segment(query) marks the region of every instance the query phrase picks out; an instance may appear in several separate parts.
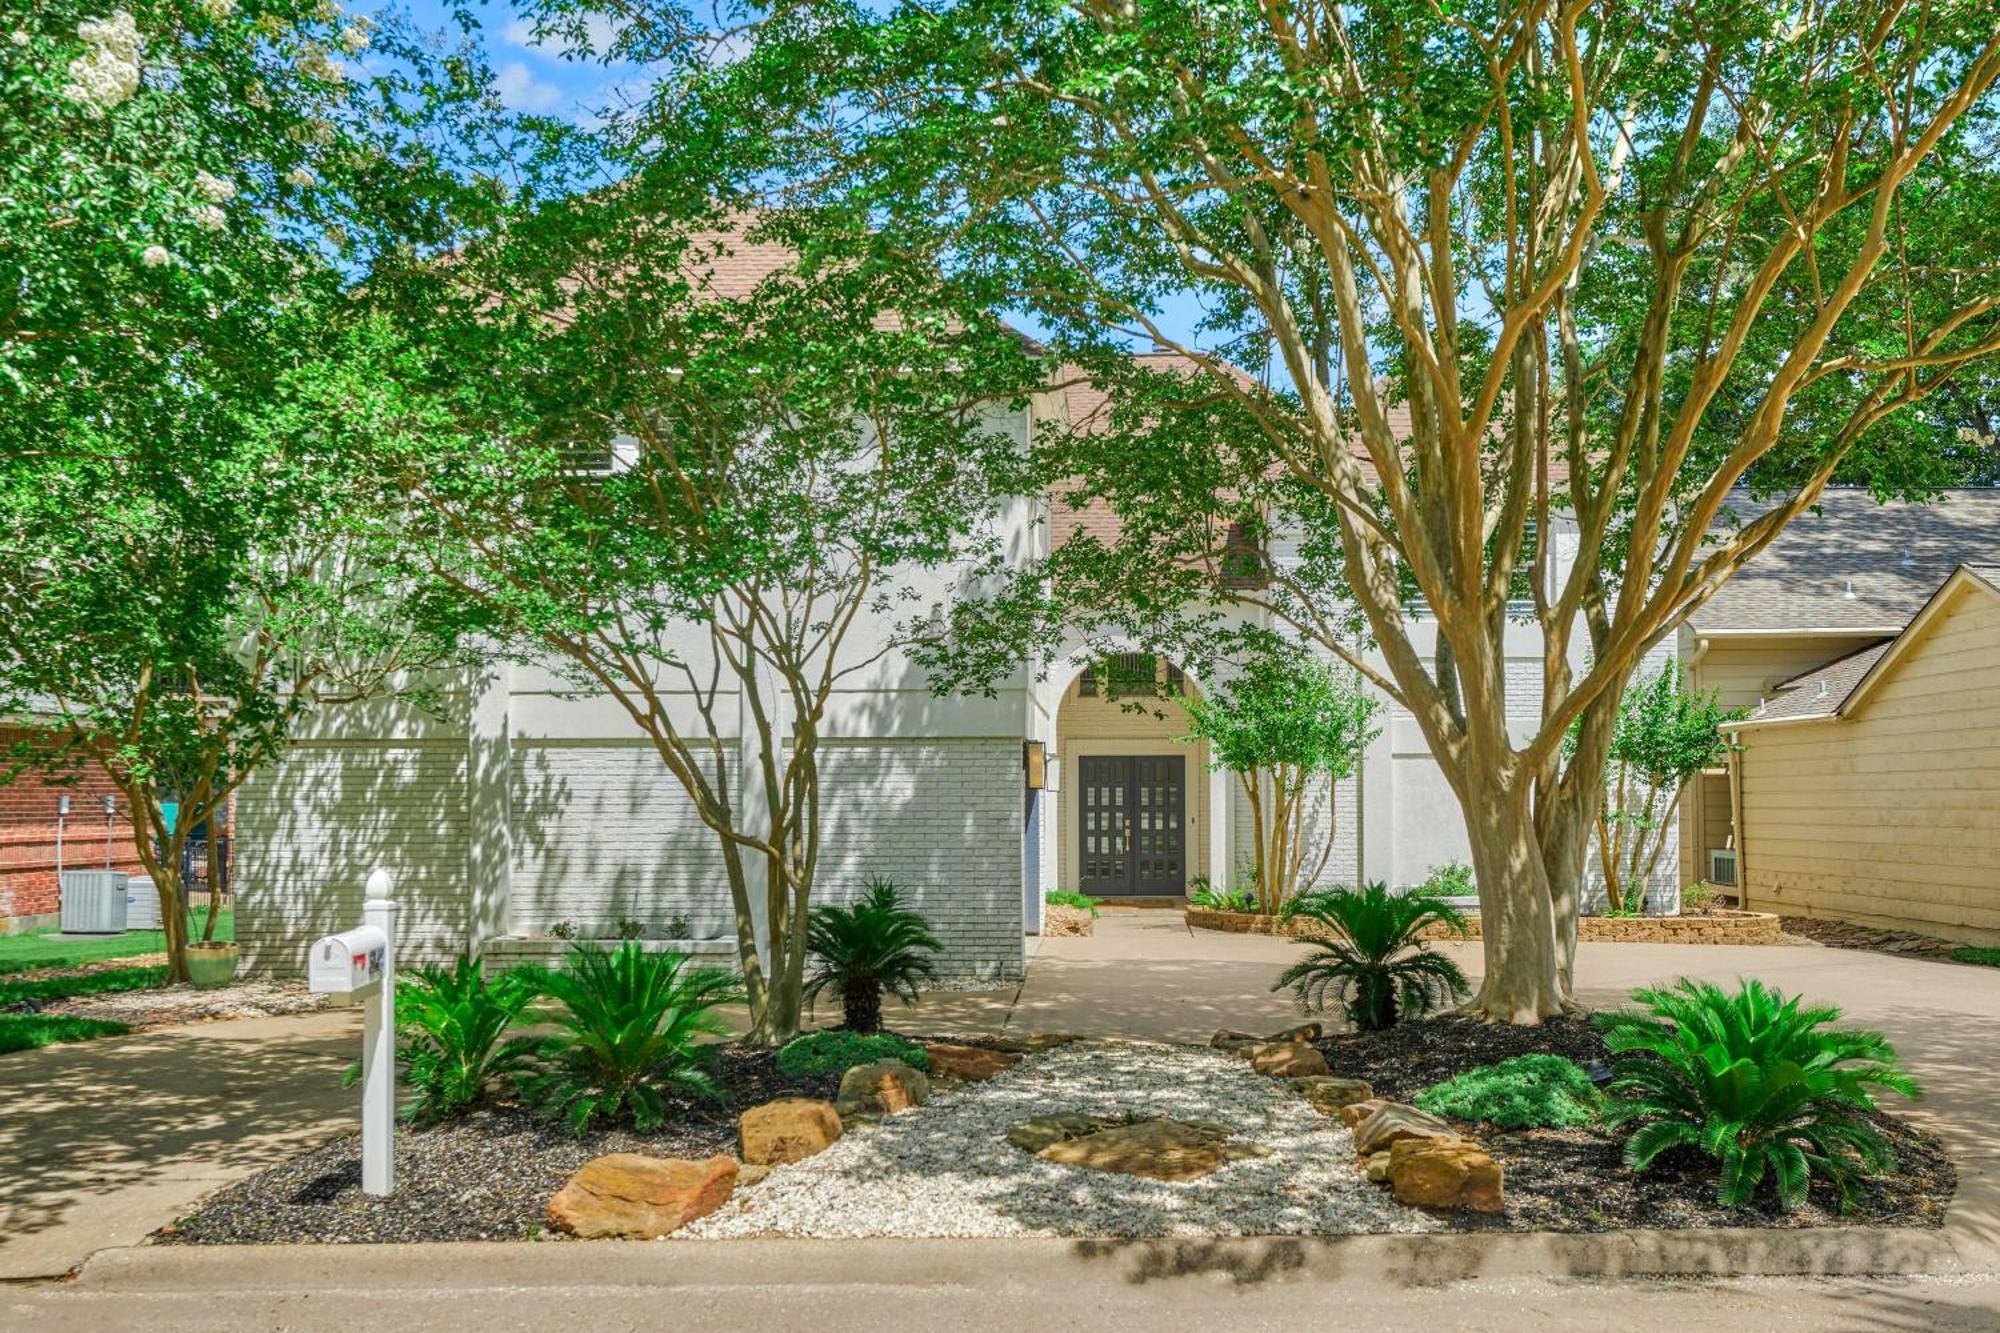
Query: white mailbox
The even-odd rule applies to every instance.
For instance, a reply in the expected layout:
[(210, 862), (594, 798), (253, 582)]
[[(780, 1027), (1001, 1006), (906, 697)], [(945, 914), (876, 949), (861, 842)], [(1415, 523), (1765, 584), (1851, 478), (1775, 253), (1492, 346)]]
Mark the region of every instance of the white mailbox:
[(309, 954), (309, 989), (314, 992), (356, 994), (366, 994), (379, 985), (383, 977), (387, 960), (387, 937), (379, 927), (364, 925), (348, 931), (320, 938), (311, 947)]

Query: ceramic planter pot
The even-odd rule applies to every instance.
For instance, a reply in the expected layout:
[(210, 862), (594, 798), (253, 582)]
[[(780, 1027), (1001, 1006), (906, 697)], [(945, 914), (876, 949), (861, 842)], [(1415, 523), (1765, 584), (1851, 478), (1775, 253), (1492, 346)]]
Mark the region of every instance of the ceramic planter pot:
[(191, 984), (197, 988), (216, 988), (228, 985), (234, 980), (239, 962), (239, 947), (233, 941), (207, 944), (192, 943), (186, 948)]

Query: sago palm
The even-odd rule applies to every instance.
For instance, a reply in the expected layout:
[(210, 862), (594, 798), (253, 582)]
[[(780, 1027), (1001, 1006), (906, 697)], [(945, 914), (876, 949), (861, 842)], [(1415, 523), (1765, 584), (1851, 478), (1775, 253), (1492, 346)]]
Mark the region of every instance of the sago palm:
[(1402, 1017), (1417, 1017), (1470, 991), (1464, 974), (1450, 958), (1431, 952), (1420, 936), (1423, 929), (1438, 923), (1462, 935), (1466, 927), (1462, 913), (1440, 895), (1422, 887), (1398, 894), (1379, 881), (1357, 890), (1343, 888), (1302, 895), (1288, 903), (1282, 914), (1288, 919), (1307, 918), (1323, 927), (1328, 937), (1310, 941), (1311, 954), (1285, 970), (1271, 989), (1291, 988), (1304, 1012), (1320, 1012), (1331, 1002), (1339, 1005), (1356, 1028), (1365, 1031), (1385, 1029)]
[(886, 991), (911, 1004), (916, 1000), (918, 982), (934, 979), (935, 971), (929, 956), (943, 949), (923, 915), (902, 905), (899, 888), (888, 879), (871, 879), (866, 894), (851, 906), (826, 905), (813, 909), (809, 919), (808, 946), (814, 961), (803, 995), (816, 1006), (820, 994), (831, 989), (842, 1001), (844, 1028), (859, 1032), (876, 1032), (881, 1026), (882, 995)]
[(399, 1059), (412, 1098), (403, 1112), (420, 1124), (430, 1124), (470, 1108), (482, 1100), (497, 1081), (525, 1072), (535, 1040), (522, 1035), (507, 1036), (536, 995), (530, 974), (520, 969), (502, 973), (489, 982), (476, 958), (461, 957), (451, 969), (433, 965), (419, 966), (398, 979), (396, 999)]
[(1831, 1005), (1809, 1006), (1751, 979), (1731, 994), (1712, 984), (1683, 979), (1671, 987), (1638, 989), (1632, 997), (1642, 1007), (1598, 1016), (1613, 1062), (1611, 1122), (1637, 1126), (1626, 1142), (1625, 1159), (1641, 1172), (1669, 1147), (1695, 1146), (1720, 1162), (1719, 1201), (1729, 1207), (1749, 1204), (1766, 1178), (1772, 1179), (1780, 1205), (1789, 1210), (1804, 1202), (1813, 1172), (1832, 1180), (1845, 1202), (1856, 1170), (1883, 1171), (1894, 1163), (1889, 1145), (1863, 1113), (1874, 1109), (1877, 1089), (1915, 1099), (1921, 1092), (1882, 1033), (1829, 1027), (1842, 1013)]
[(581, 1138), (597, 1120), (629, 1119), (641, 1132), (658, 1128), (667, 1119), (666, 1091), (676, 1090), (718, 1100), (723, 1094), (698, 1039), (727, 1031), (716, 1008), (738, 997), (735, 977), (718, 968), (691, 965), (688, 956), (671, 951), (651, 952), (632, 941), (611, 952), (590, 945), (576, 947), (562, 968), (540, 973), (539, 990), (560, 1006), (551, 1016), (559, 1030), (536, 1043), (537, 1071), (523, 1083), (524, 1097)]

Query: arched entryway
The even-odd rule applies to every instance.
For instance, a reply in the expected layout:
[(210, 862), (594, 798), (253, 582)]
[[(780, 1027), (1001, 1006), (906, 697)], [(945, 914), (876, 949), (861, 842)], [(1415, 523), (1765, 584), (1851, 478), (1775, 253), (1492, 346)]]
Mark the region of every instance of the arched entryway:
[(1206, 877), (1214, 853), (1207, 743), (1184, 740), (1190, 726), (1181, 700), (1197, 688), (1175, 665), (1150, 653), (1126, 652), (1091, 661), (1076, 674), (1060, 697), (1056, 721), (1056, 756), (1062, 770), (1058, 793), (1058, 879), (1061, 886), (1106, 899), (1181, 897), (1195, 878)]

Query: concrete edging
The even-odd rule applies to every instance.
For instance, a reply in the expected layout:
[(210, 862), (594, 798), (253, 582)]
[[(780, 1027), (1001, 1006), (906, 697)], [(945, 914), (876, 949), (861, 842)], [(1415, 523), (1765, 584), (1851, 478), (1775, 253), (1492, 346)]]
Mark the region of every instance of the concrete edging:
[[(1783, 943), (1781, 919), (1772, 913), (1731, 911), (1708, 916), (1680, 917), (1617, 917), (1585, 916), (1579, 919), (1579, 940), (1586, 942), (1740, 945), (1770, 945)], [(1185, 912), (1189, 928), (1234, 933), (1311, 938), (1324, 932), (1309, 917), (1284, 920), (1260, 914), (1189, 908)], [(1467, 914), (1467, 933), (1461, 937), (1437, 926), (1422, 932), (1427, 939), (1480, 938), (1480, 917), (1476, 914)]]
[(242, 1246), (136, 1246), (98, 1251), (74, 1279), (84, 1289), (112, 1292), (298, 1291), (487, 1288), (500, 1276), (513, 1287), (941, 1286), (1097, 1280), (1123, 1284), (1224, 1273), (1240, 1281), (1335, 1281), (1358, 1274), (1411, 1285), (1500, 1277), (1849, 1276), (1991, 1272), (1991, 1254), (1963, 1254), (1949, 1230), (1832, 1227), (1576, 1233), (1454, 1233), (1329, 1237), (857, 1240), (564, 1241)]

